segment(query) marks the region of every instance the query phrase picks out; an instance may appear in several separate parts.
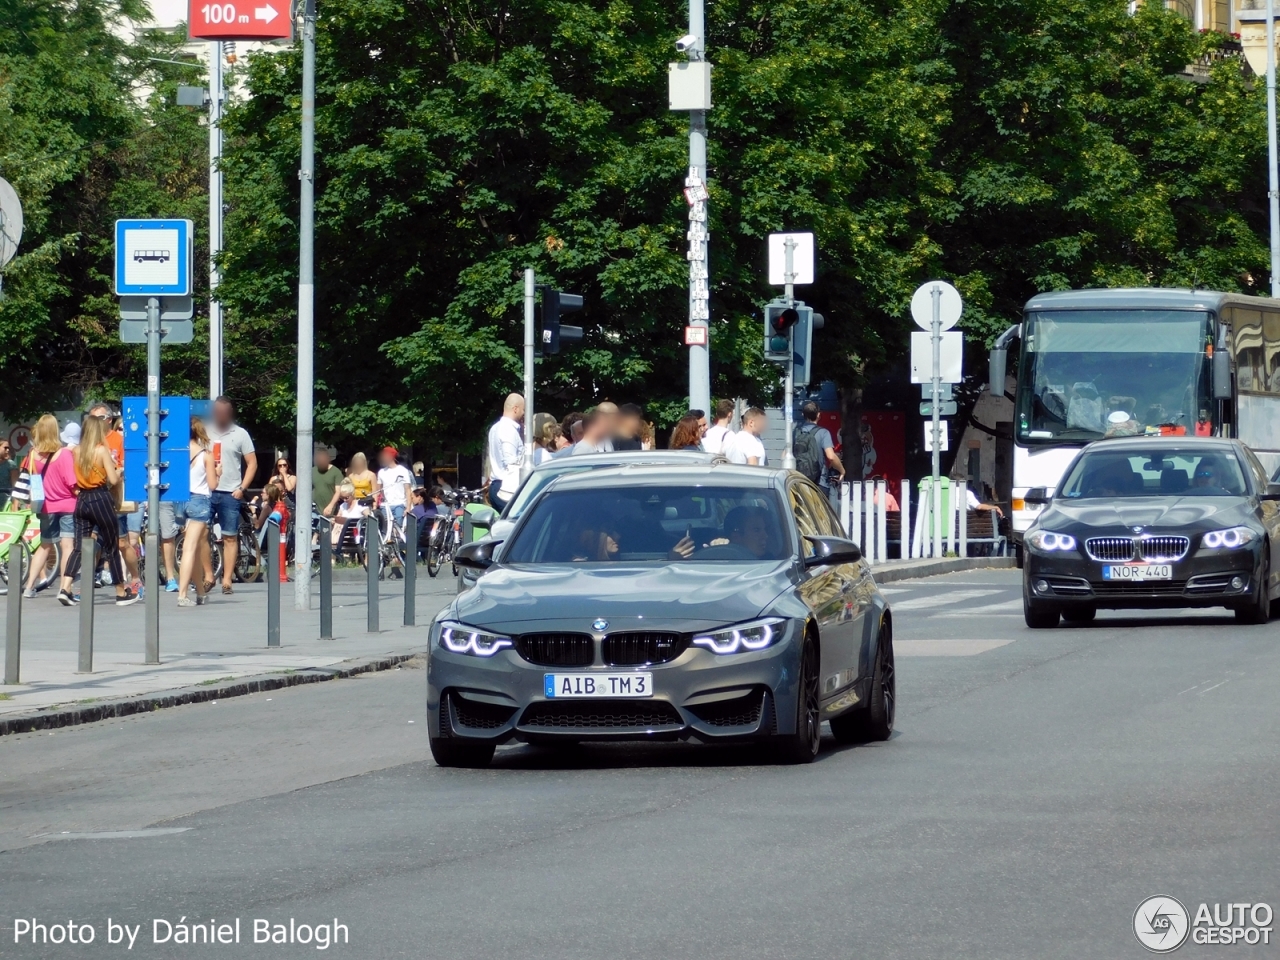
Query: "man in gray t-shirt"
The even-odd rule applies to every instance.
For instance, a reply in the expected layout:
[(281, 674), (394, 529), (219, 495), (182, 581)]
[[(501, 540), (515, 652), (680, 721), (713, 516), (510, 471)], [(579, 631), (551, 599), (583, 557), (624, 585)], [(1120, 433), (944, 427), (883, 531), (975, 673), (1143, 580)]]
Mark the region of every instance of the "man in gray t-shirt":
[(232, 594), (232, 579), (238, 554), (238, 532), (241, 504), (246, 490), (257, 472), (257, 460), (252, 441), (247, 431), (234, 422), (235, 409), (231, 400), (224, 396), (217, 399), (213, 406), (213, 420), (209, 432), (215, 458), (221, 463), (221, 474), (215, 489), (211, 491), (212, 518), (210, 522), (219, 524), (222, 532), (223, 552), (223, 594)]

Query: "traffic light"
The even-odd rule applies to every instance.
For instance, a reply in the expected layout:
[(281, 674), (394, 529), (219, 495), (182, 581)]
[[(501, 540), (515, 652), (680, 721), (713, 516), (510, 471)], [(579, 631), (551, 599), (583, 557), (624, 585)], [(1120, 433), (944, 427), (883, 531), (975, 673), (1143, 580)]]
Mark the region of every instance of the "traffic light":
[(764, 351), (765, 359), (773, 363), (786, 364), (791, 358), (791, 331), (799, 321), (799, 314), (797, 310), (785, 302), (771, 302), (764, 307)]
[(793, 381), (796, 386), (804, 386), (810, 382), (813, 351), (813, 331), (823, 328), (825, 320), (822, 314), (815, 313), (812, 308), (802, 304), (797, 304), (798, 319), (793, 334), (793, 346), (795, 363)]
[(576, 343), (583, 339), (583, 327), (560, 324), (561, 314), (583, 309), (583, 299), (581, 295), (565, 293), (546, 285), (540, 285), (541, 297), (541, 337), (539, 345), (542, 353), (548, 355), (559, 354), (562, 343)]

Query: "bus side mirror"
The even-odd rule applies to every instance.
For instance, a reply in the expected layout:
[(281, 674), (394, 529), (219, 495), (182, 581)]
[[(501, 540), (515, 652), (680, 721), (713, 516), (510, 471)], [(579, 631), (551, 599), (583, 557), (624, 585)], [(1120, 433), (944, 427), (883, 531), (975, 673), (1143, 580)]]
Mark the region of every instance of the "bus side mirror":
[(989, 389), (993, 396), (1002, 397), (1006, 394), (1007, 347), (994, 347), (990, 350), (989, 359)]
[(1231, 384), (1230, 358), (1226, 349), (1220, 348), (1212, 355), (1211, 366), (1212, 392), (1214, 399), (1229, 400), (1232, 394)]

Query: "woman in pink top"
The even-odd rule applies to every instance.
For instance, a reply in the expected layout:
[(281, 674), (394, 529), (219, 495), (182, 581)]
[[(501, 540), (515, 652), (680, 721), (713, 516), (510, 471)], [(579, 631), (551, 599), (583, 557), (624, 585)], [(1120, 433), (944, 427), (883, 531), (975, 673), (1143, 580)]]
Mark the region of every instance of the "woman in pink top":
[(48, 564), (55, 540), (60, 540), (61, 554), (59, 574), (63, 573), (68, 559), (74, 547), (74, 512), (76, 501), (73, 449), (61, 445), (56, 417), (46, 414), (39, 419), (33, 431), (32, 449), (24, 465), (32, 475), (41, 475), (45, 500), (38, 506), (41, 526), (41, 545), (34, 555), (24, 593), (25, 598), (35, 598), (36, 584), (46, 578)]

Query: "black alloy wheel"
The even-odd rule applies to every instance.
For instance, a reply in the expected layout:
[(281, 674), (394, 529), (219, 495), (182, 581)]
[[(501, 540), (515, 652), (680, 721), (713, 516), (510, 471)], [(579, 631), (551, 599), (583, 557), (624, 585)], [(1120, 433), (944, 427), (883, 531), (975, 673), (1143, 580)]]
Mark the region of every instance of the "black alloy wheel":
[(1061, 609), (1056, 605), (1033, 599), (1030, 595), (1030, 584), (1024, 581), (1023, 594), (1024, 618), (1027, 627), (1034, 629), (1045, 629), (1057, 627), (1061, 614)]
[(796, 728), (793, 733), (779, 738), (778, 748), (780, 761), (789, 764), (811, 763), (819, 753), (821, 730), (818, 648), (811, 640), (806, 639), (801, 653), (798, 686)]
[(870, 693), (867, 705), (831, 719), (830, 724), (835, 739), (842, 744), (863, 743), (888, 740), (892, 734), (896, 711), (896, 680), (891, 625), (885, 621), (881, 626), (877, 644), (876, 658), (872, 676)]
[(447, 692), (441, 699), (439, 710), (441, 736), (429, 738), (429, 747), (435, 763), (442, 767), (473, 768), (483, 768), (489, 765), (495, 752), (496, 746), (494, 742), (453, 736), (449, 705), (449, 696)]
[(1257, 577), (1257, 584), (1253, 600), (1247, 606), (1235, 609), (1236, 620), (1241, 623), (1258, 625), (1268, 623), (1271, 616), (1269, 589), (1269, 544), (1264, 541), (1262, 549), (1263, 557)]

